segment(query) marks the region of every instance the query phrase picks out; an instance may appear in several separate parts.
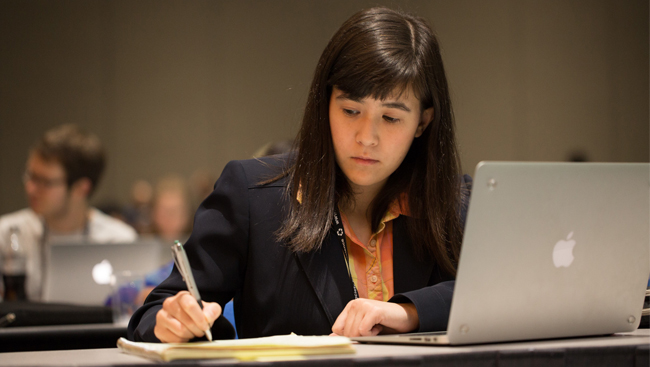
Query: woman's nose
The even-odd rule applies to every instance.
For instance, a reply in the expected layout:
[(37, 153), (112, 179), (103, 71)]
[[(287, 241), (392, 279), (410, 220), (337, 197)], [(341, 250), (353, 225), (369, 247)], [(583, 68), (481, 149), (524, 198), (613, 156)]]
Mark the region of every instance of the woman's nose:
[(377, 125), (374, 120), (370, 116), (360, 120), (359, 123), (359, 127), (357, 131), (356, 142), (364, 146), (377, 146), (379, 138), (378, 136)]

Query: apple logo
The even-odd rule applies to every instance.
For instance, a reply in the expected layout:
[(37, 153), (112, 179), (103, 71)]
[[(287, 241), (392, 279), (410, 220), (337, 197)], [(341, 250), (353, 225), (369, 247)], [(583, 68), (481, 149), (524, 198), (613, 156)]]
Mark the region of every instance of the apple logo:
[(553, 262), (556, 268), (563, 267), (569, 267), (574, 260), (573, 251), (576, 241), (571, 239), (573, 235), (573, 231), (567, 235), (566, 240), (561, 240), (556, 243), (553, 250)]
[(111, 280), (111, 277), (113, 273), (113, 269), (112, 266), (108, 260), (105, 259), (93, 266), (92, 275), (94, 281), (98, 284), (109, 284)]

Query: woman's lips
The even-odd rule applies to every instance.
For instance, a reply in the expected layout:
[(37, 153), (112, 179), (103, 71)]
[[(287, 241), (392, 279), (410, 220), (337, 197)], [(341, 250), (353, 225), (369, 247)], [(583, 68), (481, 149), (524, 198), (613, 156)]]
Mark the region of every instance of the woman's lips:
[(352, 157), (353, 161), (354, 161), (358, 164), (365, 165), (370, 165), (380, 162), (377, 160), (368, 158), (358, 157)]

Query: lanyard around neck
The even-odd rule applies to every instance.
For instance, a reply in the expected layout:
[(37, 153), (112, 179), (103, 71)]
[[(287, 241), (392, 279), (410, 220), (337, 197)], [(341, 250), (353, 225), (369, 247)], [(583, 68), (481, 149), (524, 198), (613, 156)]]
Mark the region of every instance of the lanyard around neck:
[(354, 281), (351, 275), (350, 266), (345, 234), (341, 216), (339, 212), (338, 206), (335, 206), (334, 216), (332, 225), (335, 230), (337, 238), (341, 244), (348, 273), (349, 278), (353, 288), (354, 300), (359, 298), (357, 289), (354, 283)]

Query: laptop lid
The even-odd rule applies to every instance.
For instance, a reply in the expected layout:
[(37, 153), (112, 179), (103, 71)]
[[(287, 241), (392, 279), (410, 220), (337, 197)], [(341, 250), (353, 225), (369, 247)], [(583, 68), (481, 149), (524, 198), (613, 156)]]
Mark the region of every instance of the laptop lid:
[(635, 330), (639, 325), (645, 290), (650, 272), (650, 165), (646, 163), (556, 163), (484, 162), (477, 165), (447, 332), (450, 344), (463, 344), (608, 334)]
[(132, 243), (106, 244), (89, 243), (55, 244), (48, 247), (49, 259), (45, 274), (43, 293), (43, 300), (47, 302), (56, 302), (89, 305), (103, 305), (113, 290), (110, 281), (111, 274), (127, 271), (144, 275), (154, 270), (159, 266), (161, 246), (159, 242), (154, 240), (140, 240)]
[(351, 338), (363, 342), (413, 344), (469, 344), (609, 334), (635, 330), (639, 325), (646, 286), (650, 272), (650, 165), (646, 163), (560, 163), (482, 162), (476, 168), (447, 333), (424, 333)]

